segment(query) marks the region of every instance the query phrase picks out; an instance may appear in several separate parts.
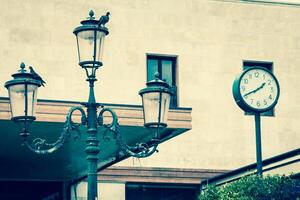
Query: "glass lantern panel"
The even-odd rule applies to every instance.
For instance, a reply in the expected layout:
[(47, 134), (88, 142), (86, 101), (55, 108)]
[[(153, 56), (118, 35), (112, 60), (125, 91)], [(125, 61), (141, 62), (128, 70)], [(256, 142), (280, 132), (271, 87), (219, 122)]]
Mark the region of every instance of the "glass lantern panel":
[(103, 55), (104, 49), (103, 51), (104, 46), (105, 34), (106, 33), (98, 31), (97, 34), (97, 41), (98, 49), (97, 56), (97, 60), (101, 62), (103, 61)]
[(167, 124), (167, 117), (169, 108), (170, 100), (170, 94), (166, 93), (162, 93), (161, 98), (161, 103), (160, 122), (159, 119), (159, 108), (160, 96), (160, 92), (150, 92), (144, 94), (143, 97), (144, 115), (145, 123), (163, 123)]
[(78, 50), (79, 58), (79, 62), (90, 61), (100, 61), (100, 63), (102, 59), (103, 43), (104, 38), (105, 34), (104, 32), (91, 30), (88, 30), (84, 31), (78, 32), (77, 36)]
[[(9, 94), (11, 107), (12, 117), (26, 116), (25, 115), (25, 85), (23, 84), (16, 84), (18, 85), (13, 85), (9, 87)], [(28, 84), (27, 87), (27, 116), (35, 116), (35, 110), (37, 99), (37, 90), (38, 86), (36, 85)]]
[(159, 109), (159, 105), (160, 93), (158, 92), (150, 92), (152, 93), (147, 93), (143, 94), (143, 101), (144, 115), (144, 119), (145, 123), (157, 123), (158, 121)]
[(163, 123), (167, 124), (168, 117), (168, 113), (170, 104), (170, 99), (171, 95), (168, 93), (162, 93), (161, 104), (161, 123)]

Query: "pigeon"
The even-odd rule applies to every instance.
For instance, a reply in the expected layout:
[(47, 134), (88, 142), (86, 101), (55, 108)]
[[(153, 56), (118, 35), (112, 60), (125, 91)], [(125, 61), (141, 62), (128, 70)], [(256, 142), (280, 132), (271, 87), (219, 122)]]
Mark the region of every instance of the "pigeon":
[(105, 25), (109, 20), (109, 18), (110, 12), (107, 12), (106, 15), (101, 16), (99, 20), (98, 25), (99, 26), (105, 27)]
[(41, 77), (41, 76), (34, 71), (31, 65), (30, 67), (29, 65), (30, 73), (33, 74), (34, 78), (40, 81), (42, 86), (45, 87), (44, 84), (45, 83), (46, 83)]

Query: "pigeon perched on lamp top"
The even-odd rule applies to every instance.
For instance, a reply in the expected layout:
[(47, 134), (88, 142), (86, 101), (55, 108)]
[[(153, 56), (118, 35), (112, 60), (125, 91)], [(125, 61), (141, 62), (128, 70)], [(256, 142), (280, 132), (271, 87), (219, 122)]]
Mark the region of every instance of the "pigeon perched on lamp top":
[(99, 20), (98, 25), (100, 27), (105, 27), (105, 25), (109, 20), (109, 18), (110, 12), (107, 12), (106, 15), (101, 16)]
[(40, 81), (42, 86), (45, 87), (44, 85), (46, 82), (42, 79), (40, 75), (36, 73), (32, 67), (33, 66), (29, 66), (30, 72), (32, 75), (33, 73), (34, 78)]

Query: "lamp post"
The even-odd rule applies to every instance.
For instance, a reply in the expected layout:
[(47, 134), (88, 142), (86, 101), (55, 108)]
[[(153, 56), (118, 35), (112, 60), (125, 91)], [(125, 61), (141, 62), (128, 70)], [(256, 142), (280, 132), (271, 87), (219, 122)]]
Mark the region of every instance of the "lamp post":
[[(88, 200), (93, 200), (97, 199), (97, 167), (99, 150), (99, 140), (96, 135), (103, 129), (107, 129), (116, 134), (116, 139), (121, 148), (120, 149), (128, 156), (132, 156), (140, 158), (150, 156), (155, 152), (160, 141), (159, 131), (167, 126), (167, 115), (172, 93), (169, 86), (166, 82), (159, 80), (157, 74), (155, 80), (148, 82), (146, 88), (142, 89), (139, 93), (141, 95), (143, 104), (144, 126), (151, 129), (154, 134), (153, 138), (147, 143), (139, 143), (134, 146), (130, 146), (124, 141), (120, 132), (117, 115), (112, 109), (102, 107), (98, 115), (97, 114), (100, 104), (96, 102), (94, 91), (94, 82), (97, 81), (96, 76), (97, 69), (103, 65), (102, 58), (103, 48), (105, 36), (107, 36), (109, 32), (105, 25), (109, 20), (109, 12), (98, 20), (95, 21), (94, 12), (90, 10), (89, 17), (81, 22), (81, 26), (74, 29), (73, 33), (75, 34), (77, 42), (79, 65), (85, 70), (89, 84), (89, 97), (87, 102), (81, 105), (87, 108), (87, 112), (80, 106), (72, 107), (67, 114), (65, 124), (60, 136), (55, 142), (49, 143), (44, 139), (40, 138), (36, 138), (29, 142), (27, 138), (30, 136), (29, 125), (36, 119), (35, 114), (35, 109), (37, 101), (37, 90), (42, 84), (41, 79), (37, 78), (32, 72), (28, 72), (25, 68), (25, 64), (21, 63), (19, 72), (12, 75), (13, 79), (5, 83), (5, 87), (8, 89), (12, 116), (11, 120), (18, 124), (20, 128), (20, 135), (24, 140), (24, 144), (33, 152), (39, 154), (50, 154), (62, 147), (68, 137), (70, 137), (73, 131), (79, 131), (79, 126), (86, 126), (87, 137), (85, 151), (87, 155), (88, 169), (87, 179), (88, 183)], [(81, 112), (81, 123), (76, 123), (72, 121), (72, 115), (75, 110)], [(110, 124), (104, 124), (103, 117), (105, 112), (111, 113), (112, 121)]]

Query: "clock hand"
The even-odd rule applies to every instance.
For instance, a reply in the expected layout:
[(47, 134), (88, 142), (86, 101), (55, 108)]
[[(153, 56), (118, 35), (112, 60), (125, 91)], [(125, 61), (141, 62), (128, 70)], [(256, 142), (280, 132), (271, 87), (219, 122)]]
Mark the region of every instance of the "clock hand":
[(266, 83), (263, 83), (262, 85), (255, 89), (245, 94), (244, 97), (245, 97), (253, 93), (255, 93), (264, 87)]
[(264, 87), (266, 83), (263, 83), (261, 86), (256, 89), (254, 93), (263, 88)]

